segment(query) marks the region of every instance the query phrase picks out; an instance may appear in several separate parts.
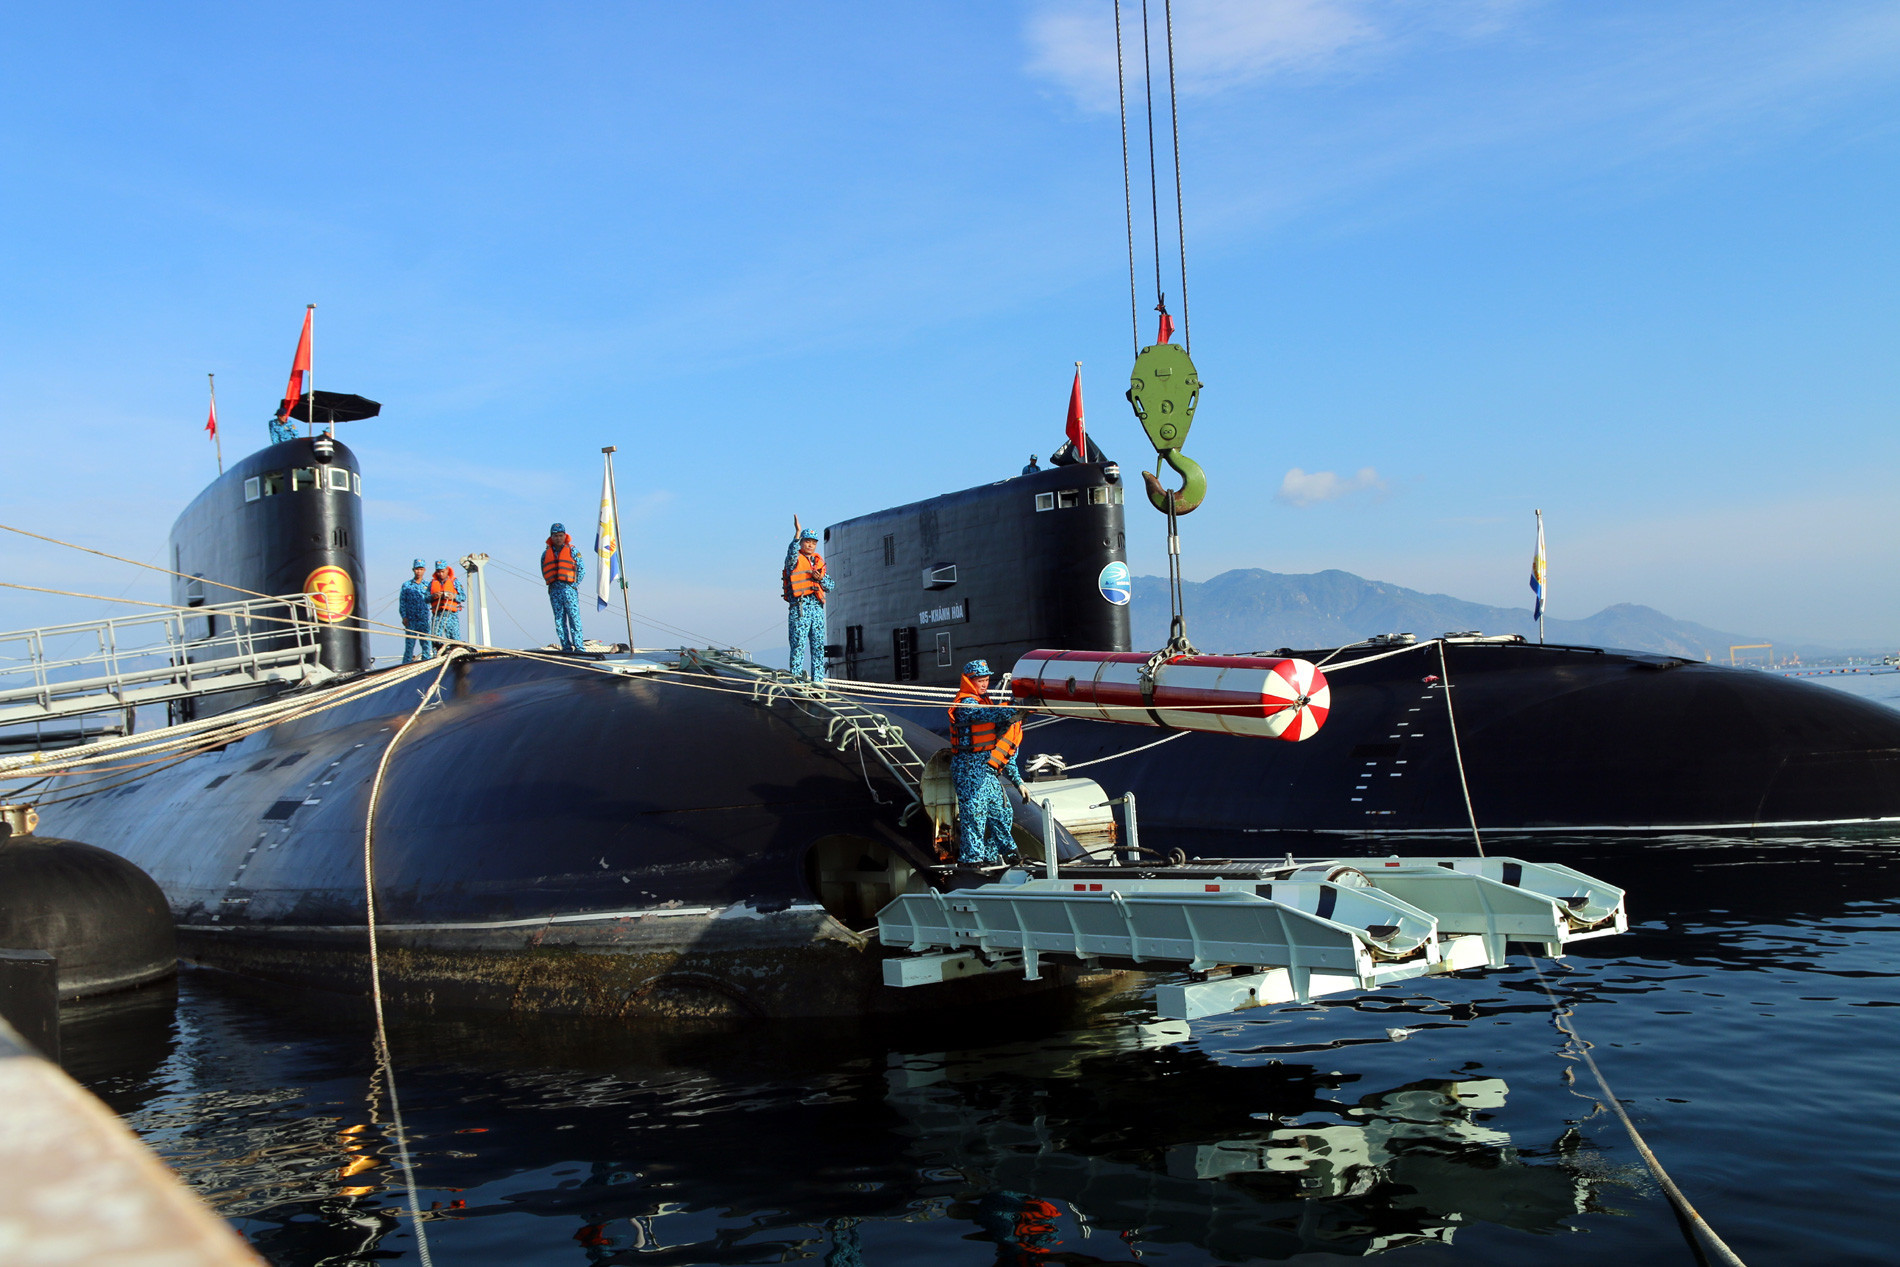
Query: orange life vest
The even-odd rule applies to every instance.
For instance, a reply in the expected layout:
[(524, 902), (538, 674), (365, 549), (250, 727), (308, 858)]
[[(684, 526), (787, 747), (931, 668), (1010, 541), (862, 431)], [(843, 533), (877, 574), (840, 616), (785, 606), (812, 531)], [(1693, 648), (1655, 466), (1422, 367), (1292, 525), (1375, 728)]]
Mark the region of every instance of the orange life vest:
[(557, 550), (555, 537), (550, 537), (541, 561), (541, 568), (545, 584), (563, 583), (573, 584), (577, 582), (579, 573), (572, 547), (571, 538), (568, 534), (561, 534), (561, 543)]
[(435, 574), (429, 586), (430, 609), (437, 614), (458, 613), (461, 605), (457, 595), (457, 588), (453, 568), (449, 568)]
[(949, 710), (951, 747), (952, 753), (987, 753), (989, 767), (1000, 771), (1020, 747), (1023, 731), (1020, 719), (1000, 728), (993, 722), (968, 721), (960, 716), (960, 707), (966, 703), (986, 707), (995, 707), (987, 693), (979, 695), (966, 688)]
[(808, 556), (801, 551), (784, 574), (784, 592), (787, 600), (810, 596), (816, 597), (821, 603), (825, 601), (825, 591), (822, 583), (826, 574), (826, 567), (822, 555), (815, 552)]

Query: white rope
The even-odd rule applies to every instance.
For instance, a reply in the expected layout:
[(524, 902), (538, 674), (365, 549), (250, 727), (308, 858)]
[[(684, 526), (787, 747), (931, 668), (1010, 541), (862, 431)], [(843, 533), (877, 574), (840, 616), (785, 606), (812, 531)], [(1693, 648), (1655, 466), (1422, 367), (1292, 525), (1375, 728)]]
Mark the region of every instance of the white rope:
[(1480, 857), (1486, 856), (1479, 829), (1462, 759), (1461, 750), (1452, 701), (1452, 685), (1449, 680), (1444, 639), (1436, 639), (1441, 665), (1440, 686), (1445, 700), (1452, 744), (1460, 786), (1475, 846)]
[(1064, 766), (1064, 773), (1085, 768), (1139, 753), (1159, 746), (1194, 732), (1181, 730), (1149, 743), (1135, 748), (1101, 757), (1085, 762)]
[(67, 772), (101, 760), (221, 746), (254, 731), (315, 714), (359, 699), (433, 668), (429, 662), (420, 662), (311, 693), (275, 699), (213, 717), (132, 735), (125, 735), (49, 752), (24, 753), (0, 758), (0, 778), (40, 778)]
[(1658, 1182), (1683, 1224), (1685, 1231), (1697, 1233), (1721, 1261), (1734, 1267), (1746, 1267), (1745, 1263), (1718, 1235), (1669, 1176), (1613, 1092), (1590, 1053), (1591, 1044), (1582, 1039), (1571, 1021), (1571, 1009), (1563, 1004), (1552, 989), (1536, 959), (1529, 960), (1539, 984), (1552, 1002), (1554, 1025), (1566, 1035), (1570, 1048), (1592, 1073), (1602, 1093), (1601, 1101), (1617, 1118)]
[(433, 1267), (401, 1113), (385, 1022), (376, 913), (374, 839), (375, 820), (386, 773), (398, 744), (436, 697), (444, 675), (452, 663), (464, 657), (457, 652), (443, 658), (434, 680), (404, 723), (394, 732), (377, 766), (368, 797), (364, 839), (364, 875), (371, 984), (376, 1031), (377, 1058), (384, 1071), (400, 1163), (402, 1167), (420, 1259), (425, 1267)]

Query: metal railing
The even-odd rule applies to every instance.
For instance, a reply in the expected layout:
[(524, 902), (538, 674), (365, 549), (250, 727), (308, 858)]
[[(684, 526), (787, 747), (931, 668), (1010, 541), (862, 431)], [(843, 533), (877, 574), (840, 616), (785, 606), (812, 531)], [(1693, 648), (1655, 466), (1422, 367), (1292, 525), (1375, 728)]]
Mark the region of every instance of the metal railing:
[(894, 720), (824, 686), (783, 671), (767, 668), (742, 657), (715, 650), (693, 650), (691, 660), (711, 669), (750, 678), (753, 698), (768, 707), (782, 700), (824, 718), (826, 744), (841, 751), (866, 751), (894, 777), (911, 802), (903, 811), (898, 822), (904, 823), (923, 806), (923, 783), (926, 763), (911, 746)]
[(292, 595), (0, 633), (0, 726), (46, 721), (100, 711), (130, 708), (260, 685), (313, 683), (335, 675), (319, 662), (319, 621), (309, 595)]

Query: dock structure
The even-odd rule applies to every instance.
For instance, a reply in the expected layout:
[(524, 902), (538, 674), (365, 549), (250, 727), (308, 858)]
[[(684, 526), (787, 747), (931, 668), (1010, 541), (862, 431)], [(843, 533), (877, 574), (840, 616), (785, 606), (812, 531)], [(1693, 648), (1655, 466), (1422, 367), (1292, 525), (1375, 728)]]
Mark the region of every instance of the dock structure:
[(315, 599), (298, 594), (0, 633), (0, 726), (53, 721), (92, 713), (166, 703), (245, 688), (317, 684), (336, 675), (320, 662), (320, 619)]
[(262, 1262), (224, 1221), (198, 1199), (115, 1115), (52, 1063), (36, 1054), (0, 1019), (0, 1096), (9, 1107), (0, 1121), (0, 1249), (9, 1267), (110, 1262), (130, 1267), (262, 1267)]
[(1187, 974), (1156, 989), (1156, 1009), (1162, 1018), (1188, 1020), (1260, 1005), (1307, 1002), (1320, 995), (1372, 989), (1409, 978), (1504, 965), (1511, 946), (1558, 958), (1570, 942), (1627, 931), (1624, 891), (1565, 866), (1494, 857), (1392, 857), (1384, 859), (1216, 860), (1160, 867), (1047, 865), (1042, 876), (1014, 867), (989, 884), (901, 895), (879, 913), (879, 939), (907, 952), (884, 962), (885, 984), (903, 989), (993, 972), (1018, 972), (1033, 980), (1050, 957), (1090, 968), (1122, 967)]

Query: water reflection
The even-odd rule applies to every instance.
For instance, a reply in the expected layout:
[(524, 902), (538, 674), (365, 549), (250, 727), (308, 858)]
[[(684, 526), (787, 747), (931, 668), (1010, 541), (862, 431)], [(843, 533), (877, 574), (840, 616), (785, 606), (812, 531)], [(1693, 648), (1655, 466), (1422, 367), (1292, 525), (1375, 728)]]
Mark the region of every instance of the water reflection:
[[(1046, 1231), (1026, 1241), (997, 1216), (1014, 1203), (1034, 1212), (1054, 1200), (1100, 1227), (1142, 1243), (1192, 1243), (1223, 1259), (1280, 1258), (1308, 1252), (1360, 1255), (1427, 1240), (1448, 1241), (1457, 1226), (1479, 1220), (1537, 1232), (1556, 1231), (1590, 1204), (1593, 1181), (1564, 1160), (1533, 1160), (1488, 1120), (1504, 1105), (1509, 1088), (1498, 1077), (1427, 1079), (1345, 1100), (1334, 1096), (1352, 1077), (1297, 1064), (1225, 1065), (1192, 1048), (1173, 1047), (1054, 1063), (1042, 1050), (1001, 1057), (994, 1051), (891, 1057), (889, 1102), (905, 1118), (899, 1129), (919, 1163), (952, 1171), (966, 1187), (947, 1213), (972, 1220), (1008, 1262), (1037, 1251)], [(1116, 1031), (1126, 1045), (1180, 1038), (1168, 1025)]]
[[(1547, 1000), (1525, 968), (1186, 1026), (1142, 1021), (1140, 997), (1103, 998), (1058, 1015), (1034, 1008), (941, 1018), (900, 1029), (840, 1026), (661, 1028), (488, 1016), (403, 1019), (392, 1032), (431, 1236), (444, 1262), (749, 1263), (803, 1258), (828, 1263), (1235, 1263), (1316, 1253), (1366, 1255), (1455, 1242), (1460, 1262), (1513, 1263), (1557, 1252), (1524, 1241), (1588, 1228), (1595, 1255), (1676, 1254), (1672, 1225), (1616, 1133), (1565, 1085)], [(1727, 1232), (1761, 1208), (1811, 1201), (1798, 1177), (1814, 1172), (1875, 1191), (1895, 1118), (1879, 1057), (1896, 1040), (1895, 884), (1884, 841), (1750, 842), (1681, 838), (1636, 848), (1586, 841), (1512, 843), (1513, 852), (1566, 861), (1632, 889), (1632, 935), (1588, 944), (1552, 977), (1671, 1165), (1696, 1180), (1698, 1205)], [(384, 1096), (370, 1065), (367, 1020), (336, 1005), (247, 996), (194, 972), (183, 979), (176, 1014), (164, 989), (68, 1025), (68, 1060), (276, 1264), (362, 1264), (415, 1254)], [(1738, 1051), (1862, 1107), (1847, 1119), (1791, 1090), (1769, 1099), (1732, 1057)], [(1878, 1261), (1876, 1219), (1832, 1207), (1824, 1236), (1835, 1261)], [(1778, 1223), (1821, 1237), (1815, 1221), (1782, 1211)]]

